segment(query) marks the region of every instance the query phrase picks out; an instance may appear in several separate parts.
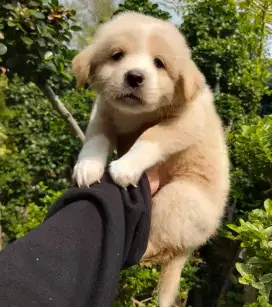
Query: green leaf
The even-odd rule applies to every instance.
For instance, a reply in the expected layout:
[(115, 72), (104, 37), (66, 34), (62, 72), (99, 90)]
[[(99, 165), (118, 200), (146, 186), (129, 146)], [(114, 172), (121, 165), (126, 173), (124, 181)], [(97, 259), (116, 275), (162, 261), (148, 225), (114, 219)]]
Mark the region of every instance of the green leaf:
[(268, 238), (270, 238), (272, 235), (272, 226), (269, 227), (264, 230), (267, 237)]
[(234, 231), (238, 233), (240, 232), (240, 227), (233, 224), (227, 224), (227, 227)]
[(29, 45), (33, 44), (33, 40), (30, 38), (25, 36), (20, 38), (27, 44), (28, 45)]
[(237, 270), (241, 275), (243, 277), (248, 276), (250, 272), (248, 270), (248, 266), (242, 263), (236, 263), (235, 265)]
[(58, 7), (59, 5), (59, 1), (57, 0), (51, 0), (51, 2), (53, 7)]
[(74, 25), (74, 26), (71, 27), (71, 30), (76, 31), (80, 31), (83, 29), (79, 26)]
[(7, 23), (9, 27), (13, 27), (17, 26), (17, 23), (14, 22), (10, 20), (9, 19)]
[(71, 81), (73, 80), (73, 76), (71, 76), (71, 75), (67, 73), (62, 71), (61, 74), (62, 75), (68, 80)]
[(262, 276), (259, 278), (260, 282), (265, 283), (271, 283), (272, 281), (272, 273), (267, 273), (269, 274), (266, 274)]
[(0, 44), (0, 55), (4, 55), (7, 51), (7, 49), (6, 45), (5, 45), (1, 43)]
[(48, 61), (52, 59), (53, 57), (53, 53), (50, 51), (46, 51), (48, 52), (45, 52), (44, 56), (44, 60)]
[(0, 24), (0, 30), (4, 29), (4, 25), (2, 24)]
[(264, 206), (267, 213), (272, 214), (272, 201), (269, 199), (268, 199), (264, 202)]
[(239, 283), (246, 285), (250, 283), (244, 278), (243, 277), (239, 277), (238, 281), (239, 279)]
[(251, 257), (248, 261), (248, 264), (257, 264), (261, 261), (260, 260), (258, 257), (254, 256), (255, 257)]
[(33, 6), (36, 7), (40, 5), (38, 3), (34, 1), (30, 1), (29, 4), (31, 6)]
[(43, 13), (39, 12), (33, 12), (35, 13), (31, 13), (31, 15), (38, 19), (45, 19), (45, 15)]
[(59, 23), (64, 30), (67, 30), (68, 28), (68, 24), (64, 21), (63, 21)]
[(251, 283), (253, 287), (259, 290), (266, 288), (265, 287), (264, 283), (260, 282), (251, 281), (253, 282)]

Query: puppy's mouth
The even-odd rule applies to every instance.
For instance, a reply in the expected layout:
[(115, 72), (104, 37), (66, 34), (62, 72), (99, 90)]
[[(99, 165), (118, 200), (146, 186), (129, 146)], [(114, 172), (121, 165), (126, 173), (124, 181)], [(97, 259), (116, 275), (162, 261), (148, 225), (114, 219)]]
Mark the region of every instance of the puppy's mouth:
[(118, 101), (124, 104), (131, 105), (140, 105), (144, 104), (143, 100), (139, 97), (131, 93), (127, 94), (124, 93), (117, 95), (117, 97), (116, 97)]

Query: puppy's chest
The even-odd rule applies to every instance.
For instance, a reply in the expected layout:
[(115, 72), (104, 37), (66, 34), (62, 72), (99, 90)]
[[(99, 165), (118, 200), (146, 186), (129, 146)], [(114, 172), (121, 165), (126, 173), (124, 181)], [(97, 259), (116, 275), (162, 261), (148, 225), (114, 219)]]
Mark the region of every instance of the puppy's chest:
[(112, 118), (116, 131), (117, 135), (124, 135), (134, 133), (139, 130), (144, 126), (146, 127), (148, 126), (152, 126), (154, 122), (157, 122), (156, 115), (152, 114), (145, 114), (139, 115), (141, 114), (133, 115), (129, 115), (114, 113), (112, 114)]
[(143, 118), (135, 119), (135, 118), (128, 120), (130, 119), (123, 119), (119, 118), (115, 123), (117, 135), (116, 150), (117, 148), (118, 155), (119, 157), (125, 154), (132, 146), (135, 142), (145, 131), (158, 123), (158, 120), (153, 118), (149, 118), (149, 120), (143, 120)]

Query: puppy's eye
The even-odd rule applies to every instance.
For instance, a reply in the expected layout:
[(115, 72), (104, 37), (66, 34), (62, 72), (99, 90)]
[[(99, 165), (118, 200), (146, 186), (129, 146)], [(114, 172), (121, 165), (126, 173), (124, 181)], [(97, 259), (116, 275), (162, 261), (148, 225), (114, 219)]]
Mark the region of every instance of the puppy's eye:
[(154, 60), (154, 64), (158, 69), (165, 68), (165, 66), (162, 60), (158, 58), (155, 58)]
[(122, 51), (117, 51), (113, 53), (111, 57), (113, 59), (111, 60), (117, 61), (121, 60), (124, 56), (124, 52)]

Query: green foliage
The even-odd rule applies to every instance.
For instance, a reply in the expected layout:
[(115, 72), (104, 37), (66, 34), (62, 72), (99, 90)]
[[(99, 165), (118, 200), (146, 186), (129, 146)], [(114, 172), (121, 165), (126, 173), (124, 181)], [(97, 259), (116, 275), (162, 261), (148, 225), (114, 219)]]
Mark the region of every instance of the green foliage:
[(2, 156), (8, 154), (9, 152), (6, 147), (4, 143), (5, 142), (7, 138), (6, 133), (6, 129), (5, 125), (12, 115), (10, 111), (6, 108), (5, 94), (7, 87), (7, 80), (6, 76), (4, 74), (0, 75), (0, 156)]
[(3, 0), (0, 5), (0, 28), (2, 40), (0, 47), (0, 59), (5, 67), (9, 69), (8, 73), (17, 73), (27, 81), (31, 80), (37, 82), (44, 83), (50, 76), (58, 80), (59, 76), (63, 76), (71, 80), (71, 76), (65, 71), (74, 53), (67, 48), (67, 43), (71, 40), (72, 34), (71, 30), (80, 30), (76, 27), (70, 25), (73, 20), (75, 13), (73, 10), (68, 10), (59, 4), (58, 0), (30, 0), (18, 2), (12, 2), (7, 0)]
[(7, 77), (3, 74), (1, 74), (0, 77), (0, 125), (4, 125), (8, 123), (7, 122), (12, 116), (11, 112), (7, 109), (6, 104), (5, 94), (7, 89), (8, 81)]
[(232, 122), (247, 114), (258, 114), (260, 101), (263, 95), (267, 92), (266, 83), (268, 76), (268, 72), (265, 68), (268, 63), (261, 63), (257, 51), (259, 44), (260, 25), (256, 23), (251, 22), (252, 17), (248, 12), (238, 11), (236, 1), (228, 0), (215, 0), (205, 1), (194, 1), (192, 5), (188, 6), (183, 23), (180, 28), (185, 35), (192, 49), (193, 57), (196, 62), (205, 75), (210, 86), (214, 89), (219, 82), (220, 88), (220, 94), (216, 100), (218, 110), (227, 126)]
[(8, 218), (10, 222), (8, 228), (8, 233), (14, 234), (15, 238), (19, 238), (38, 226), (38, 225), (42, 223), (47, 213), (48, 208), (63, 194), (63, 190), (57, 192), (52, 190), (45, 186), (43, 182), (39, 182), (34, 188), (41, 195), (45, 195), (39, 199), (39, 205), (32, 203), (29, 204), (25, 207), (17, 207), (18, 210), (11, 213), (7, 210), (8, 207), (4, 206), (0, 206), (0, 214), (2, 221)]
[(151, 1), (145, 0), (125, 0), (123, 4), (120, 4), (115, 14), (117, 14), (121, 12), (129, 11), (133, 11), (141, 13), (155, 17), (165, 20), (169, 20), (171, 16), (170, 13), (167, 12), (160, 9), (157, 3), (152, 3)]
[[(154, 307), (158, 306), (156, 294), (156, 288), (158, 283), (160, 272), (159, 268), (155, 266), (142, 266), (138, 265), (130, 268), (122, 272), (121, 271), (121, 275), (119, 285), (118, 294), (115, 301), (113, 305), (115, 307), (124, 307), (141, 306)], [(179, 300), (183, 301), (186, 300), (189, 290), (194, 287), (199, 287), (200, 282), (195, 276), (198, 269), (196, 263), (192, 262), (186, 265), (183, 271), (182, 276), (180, 280), (180, 287), (178, 295)]]
[(264, 302), (269, 303), (269, 299), (272, 288), (272, 213), (272, 201), (268, 198), (264, 204), (265, 210), (261, 209), (256, 209), (249, 213), (246, 222), (244, 219), (240, 219), (240, 226), (233, 225), (233, 224), (228, 227), (238, 234), (234, 236), (230, 234), (229, 236), (234, 239), (241, 241), (241, 247), (245, 249), (245, 258), (243, 263), (236, 263), (236, 268), (240, 275), (239, 281), (241, 284), (250, 285), (258, 290), (259, 294)]
[(259, 206), (266, 197), (272, 196), (272, 150), (272, 116), (270, 115), (261, 118), (257, 117), (253, 119), (245, 121), (229, 134), (230, 150), (233, 161), (232, 183), (233, 185), (232, 194), (233, 198), (237, 201), (240, 208), (244, 210), (251, 204), (255, 204), (255, 206)]
[[(71, 136), (67, 127), (63, 121), (52, 109), (50, 104), (43, 96), (40, 90), (32, 83), (24, 85), (19, 78), (16, 78), (9, 83), (6, 93), (6, 102), (7, 106), (13, 113), (13, 117), (9, 121), (7, 129), (7, 139), (5, 143), (6, 148), (12, 153), (0, 157), (0, 202), (5, 208), (6, 213), (2, 220), (2, 224), (6, 233), (10, 239), (14, 239), (18, 235), (13, 231), (11, 231), (10, 225), (15, 224), (12, 220), (14, 216), (22, 216), (24, 209), (28, 204), (33, 203), (39, 206), (44, 203), (40, 200), (45, 196), (45, 191), (40, 187), (42, 181), (49, 191), (50, 190), (57, 192), (62, 190), (69, 185), (73, 165), (81, 144)], [(85, 90), (78, 91), (65, 89), (61, 97), (73, 112), (80, 125), (85, 128), (88, 119), (93, 97), (93, 93)]]
[(81, 49), (92, 42), (92, 39), (98, 27), (101, 23), (106, 21), (110, 19), (116, 9), (113, 0), (91, 0), (93, 1), (85, 0), (78, 0), (67, 3), (67, 4), (76, 10), (76, 14), (75, 18), (77, 24), (81, 26), (81, 31), (77, 33), (77, 35), (73, 37), (72, 44), (74, 43), (79, 49)]
[(270, 0), (240, 0), (238, 1), (239, 5), (239, 8), (243, 10), (243, 11), (247, 13), (250, 11), (250, 13), (253, 17), (253, 22), (256, 24), (260, 25), (260, 36), (258, 52), (261, 58), (264, 54), (265, 41), (266, 37), (272, 34), (271, 28), (272, 16), (272, 1)]

